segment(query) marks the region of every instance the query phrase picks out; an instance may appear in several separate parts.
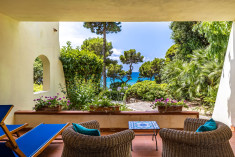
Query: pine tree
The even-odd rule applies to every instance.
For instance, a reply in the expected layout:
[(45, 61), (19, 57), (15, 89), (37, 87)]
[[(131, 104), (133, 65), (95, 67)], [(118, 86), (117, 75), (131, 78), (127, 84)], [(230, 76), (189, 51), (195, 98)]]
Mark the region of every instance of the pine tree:
[(103, 49), (102, 53), (103, 55), (103, 89), (106, 89), (106, 58), (107, 60), (106, 51), (106, 34), (112, 33), (116, 33), (121, 31), (121, 22), (84, 22), (84, 27), (91, 30), (92, 33), (96, 33), (98, 35), (103, 35)]

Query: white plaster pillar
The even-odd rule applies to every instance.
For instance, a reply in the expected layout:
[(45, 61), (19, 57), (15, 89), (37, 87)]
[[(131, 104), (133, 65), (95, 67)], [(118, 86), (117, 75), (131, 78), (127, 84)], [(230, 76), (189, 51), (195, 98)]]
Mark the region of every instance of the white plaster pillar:
[(216, 100), (213, 114), (212, 118), (213, 118), (218, 121), (220, 121), (228, 125), (229, 126), (235, 126), (235, 51), (234, 47), (235, 43), (235, 22), (233, 22), (227, 49), (225, 57), (224, 64), (219, 87)]

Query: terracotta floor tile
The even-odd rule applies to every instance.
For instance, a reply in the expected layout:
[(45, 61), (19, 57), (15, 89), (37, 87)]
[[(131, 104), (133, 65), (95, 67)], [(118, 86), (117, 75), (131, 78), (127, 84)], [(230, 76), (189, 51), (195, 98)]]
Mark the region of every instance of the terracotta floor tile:
[[(158, 146), (158, 151), (155, 150), (155, 141), (152, 141), (152, 137), (150, 136), (136, 136), (134, 140), (133, 141), (133, 146), (132, 157), (161, 157), (162, 149), (162, 142), (158, 134), (157, 138)], [(48, 146), (39, 156), (40, 157), (60, 157), (62, 153), (63, 149), (63, 143), (54, 143), (54, 142)], [(233, 132), (233, 136), (230, 141), (233, 150), (235, 153), (235, 132)], [(102, 135), (106, 135), (111, 134), (110, 132), (103, 132)], [(56, 140), (55, 142), (57, 142)]]

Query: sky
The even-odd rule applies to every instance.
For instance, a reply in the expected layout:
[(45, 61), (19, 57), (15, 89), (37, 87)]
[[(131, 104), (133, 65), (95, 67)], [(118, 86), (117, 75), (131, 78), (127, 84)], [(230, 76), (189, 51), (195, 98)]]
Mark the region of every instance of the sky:
[[(119, 61), (119, 64), (121, 64), (119, 57), (121, 55), (126, 51), (131, 49), (135, 49), (136, 51), (141, 53), (144, 57), (144, 62), (151, 61), (155, 58), (164, 58), (167, 50), (174, 44), (172, 39), (170, 37), (172, 32), (169, 27), (170, 22), (122, 22), (121, 25), (122, 25), (121, 32), (109, 34), (107, 34), (107, 41), (112, 42), (113, 48), (113, 54), (109, 57)], [(83, 27), (83, 22), (60, 22), (59, 38), (60, 42), (60, 47), (65, 46), (67, 41), (71, 41), (74, 48), (78, 46), (80, 47), (85, 39), (89, 38), (98, 37), (103, 37), (90, 32), (92, 31)], [(138, 72), (139, 67), (144, 63), (134, 64), (133, 72)], [(128, 70), (128, 65), (123, 65), (124, 70)]]

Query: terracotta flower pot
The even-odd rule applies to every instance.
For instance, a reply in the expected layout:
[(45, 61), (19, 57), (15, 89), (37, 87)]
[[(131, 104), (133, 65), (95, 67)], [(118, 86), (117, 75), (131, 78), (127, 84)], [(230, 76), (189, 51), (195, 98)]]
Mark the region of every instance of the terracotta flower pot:
[(179, 106), (176, 105), (172, 106), (158, 106), (158, 110), (160, 113), (169, 112), (181, 112), (182, 111), (182, 107), (184, 106)]
[(47, 106), (44, 106), (36, 110), (37, 111), (53, 111), (54, 112), (61, 111), (62, 106), (61, 105), (57, 105), (55, 108), (55, 106), (51, 107)]
[(116, 112), (120, 111), (120, 107), (118, 106), (114, 106), (104, 107), (100, 107), (90, 106), (90, 111), (106, 112)]

